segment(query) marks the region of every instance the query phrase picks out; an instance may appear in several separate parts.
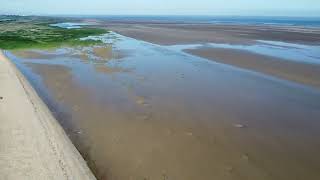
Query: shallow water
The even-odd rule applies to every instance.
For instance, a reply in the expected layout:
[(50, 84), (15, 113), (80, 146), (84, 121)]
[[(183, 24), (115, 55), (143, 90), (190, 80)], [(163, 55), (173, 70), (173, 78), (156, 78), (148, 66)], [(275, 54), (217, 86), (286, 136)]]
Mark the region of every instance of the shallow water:
[(52, 24), (49, 26), (61, 27), (59, 28), (74, 29), (78, 29), (82, 27), (80, 26), (86, 26), (91, 24), (87, 23), (77, 23), (67, 22), (63, 22), (65, 23), (60, 23)]
[(182, 16), (180, 15), (176, 16), (172, 15), (168, 16), (158, 15), (135, 15), (137, 16), (132, 15), (128, 16), (122, 15), (117, 15), (111, 16), (113, 15), (101, 16), (86, 16), (81, 15), (77, 16), (72, 16), (70, 17), (85, 18), (89, 18), (107, 20), (113, 22), (113, 21), (117, 22), (121, 21), (122, 22), (143, 22), (166, 23), (178, 23), (205, 24), (236, 25), (256, 25), (288, 27), (291, 28), (293, 27), (306, 29), (309, 28), (313, 28), (315, 29), (320, 27), (320, 22), (318, 17), (278, 17), (274, 16), (268, 17), (261, 17), (247, 16), (249, 17), (241, 16), (188, 16), (186, 15)]
[(207, 48), (221, 48), (232, 49), (243, 50), (259, 54), (275, 57), (283, 59), (290, 61), (294, 61), (303, 63), (316, 64), (320, 64), (320, 46), (316, 45), (308, 45), (288, 43), (277, 41), (270, 41), (258, 40), (256, 44), (245, 45), (227, 44), (212, 43), (202, 44), (195, 44), (177, 45), (169, 46), (168, 48), (173, 50), (180, 51), (188, 49)]
[(48, 52), (37, 50), (28, 53), (6, 52), (7, 56), (13, 60), (30, 81), (56, 116), (99, 179), (153, 179), (166, 180), (171, 179), (192, 180), (197, 179), (242, 180), (253, 179), (257, 180), (316, 179), (320, 177), (319, 169), (320, 157), (320, 142), (318, 138), (320, 134), (320, 92), (304, 86), (202, 59), (160, 46), (113, 34), (101, 37), (107, 41), (106, 50), (98, 50), (97, 54), (92, 47), (76, 49), (70, 48), (60, 49)]

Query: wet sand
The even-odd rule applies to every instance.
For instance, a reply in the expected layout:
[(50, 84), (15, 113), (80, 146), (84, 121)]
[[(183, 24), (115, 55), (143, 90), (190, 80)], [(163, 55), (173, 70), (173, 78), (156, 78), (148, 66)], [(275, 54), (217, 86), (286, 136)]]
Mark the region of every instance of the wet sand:
[(42, 179), (54, 180), (59, 179), (64, 180), (75, 179), (84, 180), (95, 179), (92, 173), (89, 169), (86, 163), (69, 139), (57, 121), (52, 115), (47, 107), (38, 96), (37, 94), (24, 77), (8, 59), (0, 51), (0, 85), (1, 83), (0, 95), (0, 179), (25, 179), (44, 180)]
[(185, 52), (198, 56), (213, 60), (214, 61), (239, 67), (267, 74), (284, 79), (320, 88), (320, 66), (316, 64), (311, 64), (295, 62), (284, 59), (263, 55), (253, 53), (241, 50), (237, 50), (218, 48), (200, 48), (198, 49), (190, 49), (185, 50)]
[[(320, 46), (320, 28), (287, 27), (283, 26), (264, 26), (242, 25), (187, 24), (173, 24), (142, 22), (133, 22), (125, 24), (121, 21), (117, 22), (107, 22), (99, 22), (103, 26), (123, 35), (153, 43), (163, 45), (195, 44), (216, 43), (243, 45), (247, 45), (258, 44), (257, 40), (264, 40)], [(257, 54), (233, 49), (209, 48), (204, 47), (199, 49), (185, 49), (185, 52), (221, 63), (227, 64), (270, 75), (280, 78), (300, 83), (319, 88), (320, 76), (319, 65), (315, 65), (289, 61), (285, 59)]]
[(225, 25), (203, 24), (157, 24), (149, 22), (140, 23), (132, 22), (114, 22), (102, 21), (99, 25), (126, 36), (158, 44), (165, 45), (186, 44), (209, 43), (207, 42), (217, 43), (246, 44), (255, 43), (256, 40), (283, 41), (284, 42), (308, 44), (320, 44), (320, 28), (311, 28), (276, 26), (264, 26), (242, 25)]
[[(267, 76), (212, 62), (197, 57), (193, 57), (161, 47), (123, 37), (113, 45), (116, 50), (129, 51), (130, 55), (120, 59), (113, 58), (105, 63), (97, 60), (58, 57), (40, 61), (16, 56), (8, 52), (8, 56), (16, 62), (21, 71), (25, 74), (36, 89), (42, 96), (99, 179), (153, 179), (166, 180), (170, 179), (185, 180), (203, 179), (236, 180), (270, 180), (319, 179), (320, 142), (317, 138), (320, 134), (320, 92), (312, 88)], [(111, 70), (103, 71), (104, 66)]]

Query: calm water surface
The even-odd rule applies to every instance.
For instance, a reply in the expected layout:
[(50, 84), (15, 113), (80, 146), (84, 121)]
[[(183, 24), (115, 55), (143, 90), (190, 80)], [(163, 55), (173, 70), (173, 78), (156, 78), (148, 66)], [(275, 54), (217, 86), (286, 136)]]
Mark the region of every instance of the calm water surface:
[(175, 15), (168, 16), (154, 15), (156, 16), (148, 15), (150, 16), (138, 15), (134, 16), (134, 15), (127, 16), (123, 15), (114, 16), (108, 15), (110, 16), (83, 16), (70, 16), (77, 18), (89, 18), (100, 19), (117, 22), (118, 21), (131, 23), (129, 22), (143, 22), (166, 23), (183, 23), (206, 24), (219, 24), (226, 25), (224, 24), (241, 25), (264, 25), (289, 27), (296, 26), (294, 27), (315, 28), (320, 28), (320, 17), (287, 17), (267, 16), (263, 17), (255, 16), (199, 16), (173, 16)]
[(255, 73), (212, 62), (163, 47), (113, 34), (102, 37), (106, 43), (105, 47), (67, 48), (52, 50), (35, 50), (15, 52), (6, 52), (7, 56), (12, 59), (33, 85), (63, 126), (70, 137), (87, 161), (89, 165), (99, 179), (118, 180), (167, 180), (171, 179), (180, 180), (245, 180), (249, 179), (260, 180), (269, 180), (320, 179), (320, 142), (319, 138), (320, 132), (320, 91), (304, 86)]
[(259, 40), (254, 44), (247, 45), (227, 44), (212, 43), (200, 44), (194, 44), (176, 45), (168, 46), (168, 48), (173, 50), (182, 52), (182, 51), (187, 49), (210, 48), (216, 48), (231, 49), (242, 50), (268, 56), (280, 58), (285, 60), (298, 62), (302, 63), (315, 64), (320, 65), (320, 45), (308, 45), (288, 43), (283, 42), (279, 41), (269, 41)]

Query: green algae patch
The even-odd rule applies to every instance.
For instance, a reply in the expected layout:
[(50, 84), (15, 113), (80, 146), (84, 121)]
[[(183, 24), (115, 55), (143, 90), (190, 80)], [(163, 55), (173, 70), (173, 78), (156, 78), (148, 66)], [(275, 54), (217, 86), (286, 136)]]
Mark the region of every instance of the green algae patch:
[(104, 29), (96, 28), (92, 28), (87, 26), (77, 29), (67, 29), (58, 27), (50, 26), (51, 22), (55, 21), (48, 21), (33, 20), (23, 21), (19, 20), (7, 21), (0, 21), (0, 49), (11, 50), (21, 49), (38, 48), (52, 48), (64, 46), (86, 46), (94, 44), (101, 44), (102, 42), (98, 40), (80, 40), (82, 38), (90, 36), (94, 36), (104, 34), (109, 32)]

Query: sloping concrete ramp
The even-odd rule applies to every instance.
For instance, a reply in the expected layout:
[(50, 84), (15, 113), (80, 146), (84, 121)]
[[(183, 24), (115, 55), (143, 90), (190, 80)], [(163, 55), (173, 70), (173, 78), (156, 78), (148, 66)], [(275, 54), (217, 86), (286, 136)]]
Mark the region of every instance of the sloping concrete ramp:
[(0, 180), (91, 180), (95, 178), (88, 167), (86, 163), (69, 139), (59, 124), (28, 82), (16, 68), (14, 64), (9, 60), (0, 51)]

